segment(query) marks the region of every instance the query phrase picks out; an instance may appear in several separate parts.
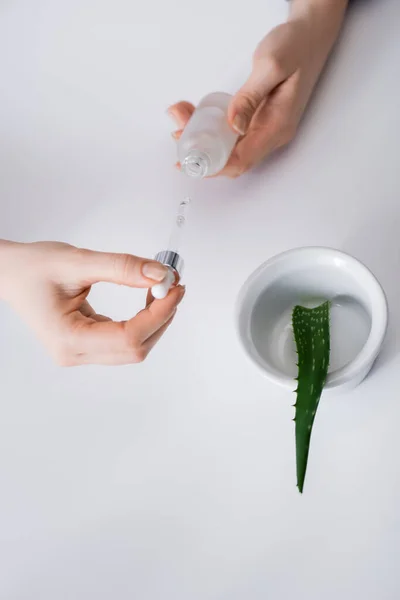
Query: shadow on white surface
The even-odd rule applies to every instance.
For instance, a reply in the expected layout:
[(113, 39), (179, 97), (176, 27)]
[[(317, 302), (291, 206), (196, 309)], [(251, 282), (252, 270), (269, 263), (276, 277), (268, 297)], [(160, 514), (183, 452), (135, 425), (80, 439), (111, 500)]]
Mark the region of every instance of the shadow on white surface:
[(391, 362), (397, 355), (399, 351), (400, 327), (400, 306), (399, 302), (400, 292), (400, 278), (399, 274), (400, 260), (399, 234), (400, 228), (400, 208), (394, 212), (384, 214), (378, 213), (375, 218), (366, 221), (360, 220), (359, 228), (353, 232), (352, 236), (344, 242), (343, 249), (361, 260), (374, 274), (380, 282), (386, 294), (389, 306), (389, 326), (386, 340), (382, 351), (375, 365), (374, 370)]

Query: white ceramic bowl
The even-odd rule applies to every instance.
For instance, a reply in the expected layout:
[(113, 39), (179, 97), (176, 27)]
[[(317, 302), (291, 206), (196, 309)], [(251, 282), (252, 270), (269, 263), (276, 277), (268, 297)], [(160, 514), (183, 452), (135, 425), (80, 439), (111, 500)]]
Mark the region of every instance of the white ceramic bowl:
[(329, 372), (325, 389), (337, 392), (352, 388), (359, 384), (369, 372), (381, 349), (387, 329), (388, 315), (387, 301), (382, 288), (372, 273), (355, 258), (334, 249), (311, 247), (291, 250), (269, 260), (258, 268), (248, 279), (240, 292), (237, 308), (237, 322), (240, 339), (247, 354), (272, 382), (292, 390), (296, 387), (294, 380), (297, 374), (295, 346), (291, 320), (292, 311), (295, 305), (312, 306), (327, 300), (332, 301), (331, 316), (331, 358)]

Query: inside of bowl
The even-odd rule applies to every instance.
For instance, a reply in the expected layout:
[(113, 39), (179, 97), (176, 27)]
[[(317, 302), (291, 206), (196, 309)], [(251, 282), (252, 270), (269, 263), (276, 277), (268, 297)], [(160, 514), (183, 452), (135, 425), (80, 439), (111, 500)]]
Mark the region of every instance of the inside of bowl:
[(371, 329), (371, 318), (368, 308), (364, 304), (355, 287), (342, 281), (339, 287), (330, 281), (327, 273), (320, 272), (320, 278), (316, 277), (315, 269), (313, 269), (312, 278), (308, 278), (306, 273), (288, 276), (280, 278), (261, 293), (253, 308), (250, 324), (250, 333), (256, 351), (261, 361), (271, 365), (279, 372), (288, 377), (297, 377), (297, 358), (292, 325), (292, 311), (296, 304), (310, 307), (315, 306), (327, 300), (331, 300), (331, 353), (329, 374), (344, 367), (356, 358), (366, 343)]

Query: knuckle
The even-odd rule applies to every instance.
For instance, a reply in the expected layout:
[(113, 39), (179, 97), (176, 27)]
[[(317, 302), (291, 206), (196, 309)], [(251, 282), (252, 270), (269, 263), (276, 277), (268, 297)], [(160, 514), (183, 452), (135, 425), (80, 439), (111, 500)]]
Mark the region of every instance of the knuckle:
[(134, 257), (128, 254), (118, 254), (113, 257), (114, 267), (114, 271), (117, 278), (123, 280), (127, 279), (131, 275), (133, 270), (135, 266), (135, 261)]
[(60, 367), (71, 367), (76, 365), (77, 363), (76, 359), (73, 354), (71, 354), (65, 347), (61, 347), (54, 350), (52, 354), (53, 354), (53, 359), (56, 364)]
[(83, 323), (82, 321), (78, 321), (73, 324), (61, 328), (58, 332), (57, 340), (53, 346), (52, 353), (54, 360), (58, 366), (65, 367), (75, 366), (82, 363), (79, 359), (83, 354), (79, 352), (80, 346), (80, 334), (82, 330)]
[(137, 364), (141, 363), (146, 359), (147, 355), (146, 351), (143, 347), (139, 347), (137, 348), (132, 350), (131, 353), (131, 362), (135, 364)]
[(139, 340), (136, 336), (131, 334), (126, 340), (127, 350), (129, 357), (129, 361), (134, 364), (140, 363), (144, 361), (147, 355), (144, 348)]
[(283, 62), (275, 56), (270, 56), (264, 61), (266, 62), (265, 67), (270, 73), (272, 77), (275, 81), (279, 80), (283, 80), (285, 77), (285, 70)]
[(251, 117), (254, 113), (262, 100), (263, 99), (259, 93), (255, 92), (249, 93), (251, 92), (243, 92), (240, 94), (239, 103), (240, 111), (246, 115), (247, 117)]
[(256, 51), (253, 57), (253, 68), (254, 68), (260, 71), (273, 81), (280, 81), (285, 79), (285, 68), (283, 60), (272, 54), (265, 55), (261, 55)]
[(75, 261), (75, 265), (87, 264), (89, 265), (91, 264), (93, 260), (92, 255), (92, 251), (85, 248), (80, 248), (74, 247), (71, 251), (70, 256), (71, 260)]
[(83, 259), (87, 260), (89, 259), (91, 255), (91, 251), (85, 248), (75, 247), (74, 246), (73, 251), (74, 253), (77, 258), (77, 260), (83, 260)]

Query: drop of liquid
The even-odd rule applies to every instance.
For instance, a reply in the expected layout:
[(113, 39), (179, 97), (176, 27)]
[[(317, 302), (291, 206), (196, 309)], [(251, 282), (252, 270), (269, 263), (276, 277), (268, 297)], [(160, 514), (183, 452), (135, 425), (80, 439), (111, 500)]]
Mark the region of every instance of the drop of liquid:
[(190, 202), (190, 198), (186, 198), (179, 204), (177, 217), (176, 220), (176, 224), (178, 227), (182, 227), (185, 225), (186, 221), (186, 215)]
[(181, 240), (183, 232), (182, 231), (186, 223), (186, 217), (187, 213), (190, 203), (190, 198), (185, 198), (179, 205), (173, 229), (170, 236), (169, 245), (169, 249), (173, 251), (178, 252), (181, 244)]

